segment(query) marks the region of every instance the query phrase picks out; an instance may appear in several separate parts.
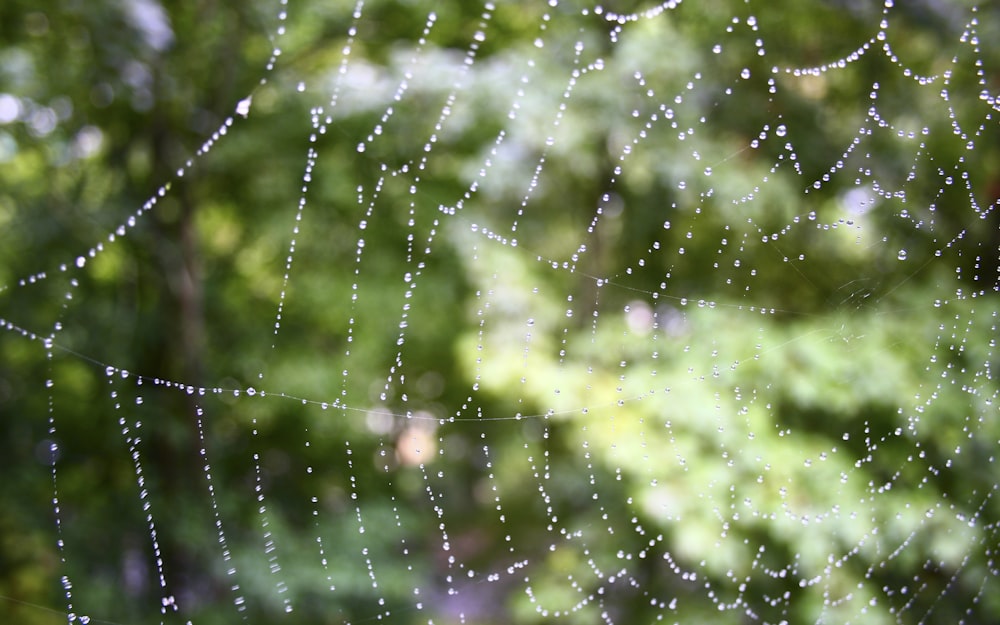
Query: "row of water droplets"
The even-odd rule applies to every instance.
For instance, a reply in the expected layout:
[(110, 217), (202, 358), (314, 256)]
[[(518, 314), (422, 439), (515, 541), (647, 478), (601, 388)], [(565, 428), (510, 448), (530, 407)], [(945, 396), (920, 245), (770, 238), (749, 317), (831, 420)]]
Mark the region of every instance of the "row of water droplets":
[[(137, 210), (107, 235), (105, 241), (99, 241), (85, 253), (70, 261), (59, 263), (55, 271), (44, 269), (19, 279), (13, 288), (31, 288), (56, 275), (66, 275), (69, 287), (62, 297), (60, 320), (56, 321), (48, 335), (38, 335), (12, 323), (0, 321), (0, 327), (42, 343), (47, 361), (52, 362), (55, 351), (80, 357), (95, 364), (100, 363), (89, 356), (78, 354), (59, 344), (58, 339), (64, 328), (61, 320), (72, 304), (79, 282), (76, 275), (86, 269), (89, 263), (141, 225), (143, 219), (171, 190), (172, 182), (166, 182)], [(129, 371), (107, 365), (109, 396), (116, 412), (120, 414), (118, 421), (136, 477), (139, 498), (148, 530), (160, 594), (159, 612), (163, 616), (178, 611), (177, 600), (168, 588), (169, 572), (165, 570), (152, 503), (143, 470), (139, 418), (131, 421), (126, 414), (130, 408), (121, 404), (118, 385), (129, 378)], [(53, 489), (52, 501), (59, 557), (65, 569), (71, 548), (63, 538), (63, 516), (59, 493), (59, 474), (58, 417), (59, 409), (54, 398), (55, 378), (45, 381), (49, 398), (48, 429)], [(174, 174), (181, 179), (222, 140), (226, 137), (235, 122), (230, 115)], [(287, 0), (279, 0), (280, 7), (275, 45), (258, 84), (265, 85), (282, 51), (276, 41), (285, 31)], [(74, 606), (73, 581), (67, 573), (60, 578), (66, 601), (67, 622), (86, 625), (92, 621), (91, 617), (78, 613)], [(245, 118), (249, 110), (250, 96), (237, 104), (236, 112)], [(211, 474), (206, 463), (206, 475), (215, 505)], [(219, 536), (224, 552), (228, 552), (220, 521)], [(0, 285), (0, 292), (12, 296), (11, 285)], [(196, 391), (194, 387), (178, 383), (177, 387), (184, 389), (190, 394)], [(145, 379), (141, 376), (133, 376), (134, 383), (140, 387)], [(143, 403), (143, 395), (137, 394), (134, 402), (137, 407)], [(235, 602), (242, 603), (242, 597), (238, 596)]]
[[(859, 51), (834, 63), (812, 70), (802, 70), (789, 68), (784, 70), (775, 69), (775, 74), (783, 71), (788, 74), (796, 77), (806, 75), (813, 73), (821, 73), (835, 69), (843, 69), (853, 62), (870, 47), (867, 43), (859, 48)], [(898, 131), (890, 124), (885, 122), (881, 117), (874, 106), (870, 111), (869, 116), (875, 127), (885, 128), (892, 132), (896, 132), (898, 137), (911, 140), (915, 139), (915, 134), (911, 132), (906, 134), (902, 131)], [(539, 256), (538, 261), (551, 263), (553, 269), (560, 270), (558, 269), (573, 271), (574, 263), (578, 260), (577, 256), (574, 256), (571, 263), (551, 261)], [(847, 158), (854, 147), (860, 144), (865, 136), (871, 135), (872, 130), (863, 127), (854, 141), (845, 153), (843, 159)], [(912, 74), (892, 52), (887, 42), (883, 47), (884, 51), (895, 62), (900, 66), (904, 74), (908, 76)], [(729, 604), (718, 603), (719, 609), (739, 609), (743, 598), (742, 589), (735, 601)], [(880, 30), (874, 40), (881, 41), (886, 41), (885, 30), (889, 28), (887, 19), (883, 19), (880, 25)], [(864, 544), (864, 541), (871, 537), (865, 537), (858, 545), (842, 558), (838, 560), (838, 564), (857, 554)], [(778, 138), (785, 137), (788, 131), (784, 123), (780, 123), (775, 128), (774, 133)], [(545, 616), (560, 616), (559, 610), (550, 610), (543, 606), (539, 606), (539, 611)], [(883, 436), (879, 441), (865, 442), (870, 450), (877, 449), (880, 444), (886, 443), (887, 437)], [(779, 234), (774, 234), (768, 235), (758, 229), (764, 243), (773, 240), (778, 240)], [(908, 259), (908, 251), (904, 248), (900, 248), (896, 253), (897, 260), (904, 261)], [(795, 163), (796, 159), (794, 150), (789, 142), (786, 146), (789, 162)], [(811, 186), (812, 189), (820, 189), (823, 184), (830, 181), (830, 176), (823, 176), (822, 180), (814, 182)], [(482, 229), (483, 233), (487, 235), (487, 239), (492, 242), (505, 242), (501, 237), (494, 237), (488, 230)], [(931, 77), (925, 78), (922, 77), (918, 79), (920, 85), (924, 86), (932, 84), (936, 78)], [(549, 499), (543, 482), (540, 478), (539, 486), (539, 492), (542, 493), (543, 498), (547, 503)], [(798, 570), (794, 567), (790, 569), (784, 569), (780, 571), (780, 576), (784, 577), (786, 573), (794, 575), (798, 575)], [(877, 188), (879, 181), (861, 167), (862, 174), (871, 179), (873, 185)], [(590, 227), (591, 232), (598, 227), (598, 222), (602, 211), (598, 209), (598, 212)], [(840, 604), (846, 601), (850, 601), (850, 596), (845, 598), (835, 600), (830, 603), (830, 607), (836, 607)], [(601, 278), (597, 278), (599, 284), (613, 284), (617, 277), (609, 279)], [(750, 78), (750, 69), (743, 69), (740, 74), (740, 78), (745, 80)], [(526, 336), (525, 355), (530, 349), (530, 342), (531, 336), (530, 331)], [(831, 170), (832, 174), (843, 167), (843, 161), (838, 161)], [(873, 85), (872, 100), (876, 100), (879, 85), (877, 83)], [(756, 20), (752, 17), (746, 20), (747, 25), (754, 29), (756, 25)], [(693, 134), (692, 130), (682, 131), (678, 138), (682, 139)], [(487, 301), (480, 308), (481, 312), (489, 310), (491, 306), (491, 302)], [(967, 40), (973, 42), (977, 40), (974, 36), (969, 36), (968, 33), (963, 36), (963, 41)], [(982, 70), (978, 70), (982, 87), (986, 90), (986, 85), (983, 79), (983, 75)], [(620, 158), (623, 162), (626, 160), (630, 150), (626, 148)], [(660, 250), (659, 243), (656, 243), (648, 252), (655, 255), (655, 250)], [(976, 209), (975, 198), (970, 189), (969, 195), (971, 204)], [(571, 612), (587, 603), (589, 598), (571, 608)], [(957, 125), (957, 122), (952, 122), (957, 134), (965, 135)], [(759, 138), (763, 141), (768, 137), (767, 133), (768, 129), (766, 127)], [(991, 494), (987, 494), (985, 499), (980, 504), (980, 510), (988, 501)], [(892, 2), (886, 2), (885, 7), (886, 14), (892, 7)], [(759, 52), (763, 57), (764, 51), (763, 46), (758, 39)], [(706, 168), (704, 172), (706, 176), (711, 176), (712, 172), (712, 168)], [(771, 87), (771, 93), (775, 93), (773, 80), (768, 80)], [(817, 228), (828, 229), (830, 225), (817, 224)], [(715, 592), (706, 586), (709, 590), (709, 596), (713, 597), (717, 596)], [(577, 254), (582, 254), (587, 251), (582, 245)], [(981, 133), (983, 129), (982, 123), (976, 132), (977, 136)], [(550, 532), (556, 523), (556, 519), (552, 518), (553, 523), (549, 526)], [(798, 174), (803, 174), (796, 163), (794, 166)], [(749, 580), (747, 577), (740, 586), (741, 590)], [(781, 163), (772, 168), (771, 173), (774, 174)], [(807, 585), (811, 585), (822, 579), (817, 580), (809, 580)], [(640, 138), (644, 135), (641, 135), (632, 143), (637, 146)], [(610, 201), (610, 193), (605, 195), (605, 202)], [(952, 238), (948, 243), (948, 247), (955, 242), (956, 238)], [(899, 430), (894, 434), (890, 434), (889, 438), (900, 435)], [(810, 213), (809, 221), (815, 221), (815, 216)], [(615, 175), (621, 173), (621, 168), (615, 168)], [(651, 117), (651, 121), (657, 121), (656, 113)], [(631, 20), (628, 19), (619, 19), (623, 24)], [(862, 607), (859, 612), (864, 613), (868, 608)], [(905, 198), (905, 193), (901, 191), (898, 196)], [(651, 293), (650, 295), (654, 298), (661, 293)], [(572, 306), (567, 312), (567, 316), (571, 316)], [(683, 189), (685, 183), (681, 181), (679, 188)], [(592, 485), (594, 482), (594, 477), (592, 473), (590, 478)], [(627, 268), (625, 272), (627, 274), (631, 273), (631, 268)], [(673, 112), (671, 111), (667, 118), (673, 118)], [(805, 465), (810, 467), (811, 461), (807, 460)], [(669, 222), (664, 225), (665, 229), (669, 229)], [(594, 493), (595, 498), (598, 491), (595, 486)], [(765, 546), (761, 545), (760, 552), (763, 552)], [(535, 475), (539, 479), (539, 472), (536, 470)], [(750, 147), (755, 148), (759, 146), (756, 143)], [(669, 604), (672, 608), (676, 600), (675, 600)], [(925, 128), (921, 134), (928, 134)], [(919, 149), (923, 150), (925, 146), (921, 144)], [(637, 80), (641, 80), (641, 76), (637, 74)], [(799, 218), (795, 218), (795, 223), (799, 223)], [(643, 262), (641, 258), (638, 263), (641, 266)], [(589, 453), (585, 453), (585, 457), (589, 459)], [(535, 178), (537, 178), (539, 172), (536, 170)], [(810, 189), (808, 187), (804, 190), (808, 193)], [(717, 45), (716, 52), (721, 51)], [(907, 540), (900, 549), (906, 546)], [(533, 187), (536, 179), (532, 179)], [(886, 490), (892, 486), (890, 485), (885, 487)], [(732, 580), (736, 583), (740, 581), (735, 579)], [(949, 179), (945, 184), (951, 184)], [(801, 255), (798, 260), (804, 260)], [(596, 329), (596, 314), (594, 325)], [(987, 114), (987, 121), (991, 118)], [(962, 177), (967, 180), (968, 175)], [(749, 433), (753, 438), (753, 431)], [(872, 599), (872, 606), (876, 599)], [(845, 441), (848, 436), (845, 432)], [(704, 118), (702, 118), (701, 123), (704, 123)], [(971, 24), (975, 25), (975, 19)], [(651, 127), (647, 124), (647, 130)], [(950, 509), (955, 510), (954, 505)], [(667, 558), (670, 554), (664, 554)], [(941, 255), (939, 250), (937, 256)], [(585, 448), (587, 445), (587, 441), (585, 441)], [(562, 355), (559, 360), (562, 362)], [(802, 520), (808, 523), (807, 519)], [(673, 127), (677, 127), (675, 122)], [(516, 230), (516, 225), (512, 230)], [(529, 322), (529, 326), (534, 325)], [(522, 383), (524, 382), (524, 378), (522, 378)], [(544, 476), (548, 474), (543, 472)], [(649, 97), (653, 97), (652, 93)], [(768, 182), (765, 178), (764, 182)], [(753, 198), (745, 198), (749, 200)], [(837, 224), (833, 224), (835, 228)], [(781, 234), (785, 234), (783, 230)], [(833, 449), (834, 453), (837, 450)], [(725, 536), (725, 531), (722, 535)], [(689, 232), (689, 239), (691, 233)], [(482, 331), (480, 335), (482, 338)], [(921, 451), (921, 458), (923, 456)], [(492, 290), (487, 292), (493, 292)]]

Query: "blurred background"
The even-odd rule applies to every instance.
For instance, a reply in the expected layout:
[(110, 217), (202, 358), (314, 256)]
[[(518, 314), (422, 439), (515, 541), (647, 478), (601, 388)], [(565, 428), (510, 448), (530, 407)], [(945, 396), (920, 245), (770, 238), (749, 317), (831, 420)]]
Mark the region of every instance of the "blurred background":
[(1000, 7), (952, 0), (877, 3), (860, 0), (685, 3), (395, 2), (99, 0), (5, 1), (0, 8), (0, 518), (0, 622), (38, 625), (61, 622), (126, 623), (701, 623), (992, 623), (998, 621), (997, 311), (1000, 179)]

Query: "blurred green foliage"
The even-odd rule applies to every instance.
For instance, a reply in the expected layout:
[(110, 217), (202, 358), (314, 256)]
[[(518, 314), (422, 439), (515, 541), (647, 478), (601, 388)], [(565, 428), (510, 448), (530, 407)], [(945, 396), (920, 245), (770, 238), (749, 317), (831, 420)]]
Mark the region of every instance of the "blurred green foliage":
[[(578, 3), (498, 2), (493, 11), (466, 2), (367, 2), (352, 38), (352, 5), (318, 2), (9, 1), (0, 8), (0, 316), (0, 466), (0, 621), (42, 625), (67, 619), (63, 576), (74, 581), (73, 608), (99, 622), (336, 623), (377, 619), (395, 623), (620, 622), (993, 622), (1000, 617), (996, 576), (996, 337), (1000, 128), (980, 91), (998, 92), (1000, 14), (991, 4), (977, 12), (979, 47), (960, 40), (971, 14), (964, 2), (910, 2), (891, 11), (890, 53), (879, 49), (880, 5), (861, 2), (690, 3), (619, 27)], [(152, 531), (161, 550), (166, 588), (157, 581)], [(638, 2), (615, 2), (605, 11), (638, 12)], [(253, 102), (245, 120), (233, 111), (248, 94)], [(182, 610), (159, 613), (166, 592)], [(436, 17), (426, 43), (419, 40), (431, 10)], [(772, 71), (828, 65), (823, 72)]]

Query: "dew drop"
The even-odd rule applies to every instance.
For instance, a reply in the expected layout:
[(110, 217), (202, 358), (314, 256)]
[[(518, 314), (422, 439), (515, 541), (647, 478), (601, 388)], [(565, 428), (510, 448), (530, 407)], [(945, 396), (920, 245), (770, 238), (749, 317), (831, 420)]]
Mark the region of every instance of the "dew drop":
[(901, 261), (905, 261), (907, 258), (907, 251), (904, 249), (900, 249), (897, 254), (897, 259)]
[(237, 105), (236, 110), (237, 114), (245, 118), (248, 117), (251, 105), (252, 100), (252, 96), (248, 96), (240, 101)]

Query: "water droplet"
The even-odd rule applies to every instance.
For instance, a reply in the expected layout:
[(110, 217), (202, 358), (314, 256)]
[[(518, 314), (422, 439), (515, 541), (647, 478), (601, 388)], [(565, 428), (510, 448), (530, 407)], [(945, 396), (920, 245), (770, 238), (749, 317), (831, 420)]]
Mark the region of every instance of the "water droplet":
[(246, 390), (247, 395), (252, 396), (256, 395), (257, 391), (254, 387), (248, 387)]
[(750, 78), (751, 74), (749, 68), (743, 68), (743, 69), (740, 74), (741, 78), (745, 80)]
[(901, 261), (905, 261), (907, 258), (907, 251), (904, 249), (900, 249), (897, 254), (897, 259)]
[(236, 112), (240, 115), (245, 118), (248, 116), (250, 109), (252, 101), (252, 95), (245, 98), (238, 103), (236, 107)]
[(777, 127), (775, 131), (776, 135), (780, 137), (784, 137), (786, 134), (787, 130), (786, 125), (782, 124)]

